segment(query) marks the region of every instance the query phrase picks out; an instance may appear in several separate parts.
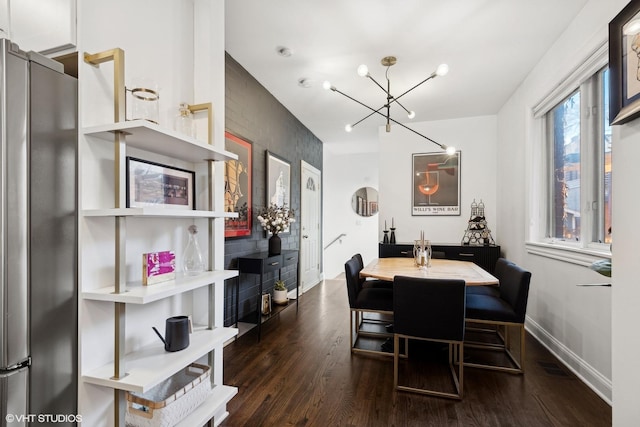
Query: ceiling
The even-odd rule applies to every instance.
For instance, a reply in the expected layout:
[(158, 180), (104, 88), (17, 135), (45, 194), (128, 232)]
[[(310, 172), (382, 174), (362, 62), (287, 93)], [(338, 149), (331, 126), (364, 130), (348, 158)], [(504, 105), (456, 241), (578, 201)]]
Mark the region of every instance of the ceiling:
[[(440, 63), (447, 63), (450, 68), (449, 74), (429, 81), (402, 97), (401, 102), (408, 109), (417, 112), (412, 121), (398, 105), (391, 106), (391, 117), (404, 123), (496, 114), (534, 66), (583, 7), (587, 0), (326, 0), (320, 1), (288, 0), (227, 0), (225, 4), (226, 50), (237, 61), (333, 152), (338, 154), (377, 151), (378, 128), (386, 123), (384, 117), (375, 115), (358, 124), (350, 134), (344, 131), (345, 124), (352, 124), (369, 114), (370, 110), (336, 93), (322, 89), (323, 81), (328, 80), (339, 90), (376, 109), (385, 104), (386, 95), (368, 79), (359, 77), (355, 71), (360, 64), (368, 65), (371, 76), (386, 87), (385, 67), (379, 62), (384, 56), (397, 56), (397, 64), (389, 68), (392, 94), (397, 97), (432, 74)], [(278, 54), (283, 46), (292, 52), (288, 57)], [(304, 79), (308, 87), (300, 87), (299, 79)]]

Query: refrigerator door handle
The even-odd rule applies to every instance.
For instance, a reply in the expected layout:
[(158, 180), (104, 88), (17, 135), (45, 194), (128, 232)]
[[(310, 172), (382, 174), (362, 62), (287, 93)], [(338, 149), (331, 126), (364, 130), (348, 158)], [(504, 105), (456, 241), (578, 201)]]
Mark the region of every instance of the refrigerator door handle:
[(22, 368), (31, 366), (31, 357), (29, 357), (29, 358), (23, 361), (7, 367), (3, 369), (0, 369), (0, 374), (3, 373), (7, 373), (11, 371), (17, 370)]

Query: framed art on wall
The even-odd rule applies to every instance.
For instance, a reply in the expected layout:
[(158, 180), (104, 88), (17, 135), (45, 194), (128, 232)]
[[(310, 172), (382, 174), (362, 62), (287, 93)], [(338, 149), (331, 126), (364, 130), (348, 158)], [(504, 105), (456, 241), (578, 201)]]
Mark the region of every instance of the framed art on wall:
[(610, 77), (609, 100), (610, 104), (609, 119), (611, 125), (623, 124), (640, 116), (640, 0), (632, 0), (609, 24), (609, 61)]
[(266, 205), (275, 205), (279, 207), (284, 207), (291, 208), (290, 202), (291, 182), (291, 167), (289, 162), (267, 150), (266, 155)]
[(127, 207), (147, 207), (151, 206), (178, 209), (195, 209), (195, 189), (194, 184), (195, 172), (164, 165), (132, 157), (126, 157), (126, 164), (126, 201)]
[(460, 151), (451, 156), (445, 153), (425, 153), (412, 155), (412, 178), (411, 182), (412, 204), (412, 216), (433, 216), (460, 215)]
[(238, 218), (225, 218), (225, 238), (232, 237), (242, 237), (251, 235), (252, 221), (252, 143), (246, 140), (229, 132), (225, 132), (225, 149), (238, 155), (238, 160), (230, 160), (225, 162), (224, 179), (224, 188), (225, 212), (238, 212)]

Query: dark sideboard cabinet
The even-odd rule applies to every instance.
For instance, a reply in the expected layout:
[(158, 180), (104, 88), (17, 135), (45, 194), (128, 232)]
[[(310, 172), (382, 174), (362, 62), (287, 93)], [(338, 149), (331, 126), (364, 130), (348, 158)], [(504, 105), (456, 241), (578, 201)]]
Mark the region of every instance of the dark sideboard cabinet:
[[(238, 269), (240, 274), (250, 274), (259, 275), (259, 286), (256, 298), (260, 299), (264, 290), (265, 274), (277, 272), (277, 279), (282, 279), (282, 269), (289, 266), (295, 266), (296, 270), (296, 283), (295, 281), (296, 295), (295, 303), (297, 311), (299, 296), (299, 276), (297, 269), (299, 258), (299, 254), (297, 250), (282, 250), (282, 253), (278, 255), (270, 255), (264, 252), (247, 255), (238, 258)], [(260, 340), (261, 334), (261, 324), (269, 319), (283, 309), (292, 304), (291, 301), (285, 306), (274, 307), (270, 315), (261, 315), (261, 304), (257, 303), (257, 310), (247, 317), (253, 320), (243, 319), (239, 319), (239, 321), (249, 321), (249, 323), (256, 322), (258, 330), (258, 340)], [(239, 287), (240, 275), (236, 283), (236, 313), (238, 313)]]
[[(494, 273), (494, 268), (497, 260), (500, 256), (500, 246), (493, 245), (483, 246), (476, 246), (453, 244), (432, 244), (432, 252), (438, 252), (446, 259), (472, 261), (490, 273)], [(412, 257), (414, 245), (409, 243), (387, 244), (379, 243), (379, 258), (398, 257)]]

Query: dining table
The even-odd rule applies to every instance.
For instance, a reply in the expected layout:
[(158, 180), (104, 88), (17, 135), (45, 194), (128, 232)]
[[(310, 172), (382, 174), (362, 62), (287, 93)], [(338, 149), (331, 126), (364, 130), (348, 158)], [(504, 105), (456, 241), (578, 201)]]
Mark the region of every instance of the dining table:
[(474, 263), (469, 261), (442, 259), (431, 259), (429, 267), (418, 268), (413, 258), (405, 257), (391, 257), (389, 258), (378, 258), (373, 260), (362, 269), (360, 273), (360, 277), (369, 277), (388, 281), (392, 281), (396, 275), (422, 278), (445, 279), (460, 279), (464, 280), (467, 286), (492, 285), (499, 285), (498, 279)]

